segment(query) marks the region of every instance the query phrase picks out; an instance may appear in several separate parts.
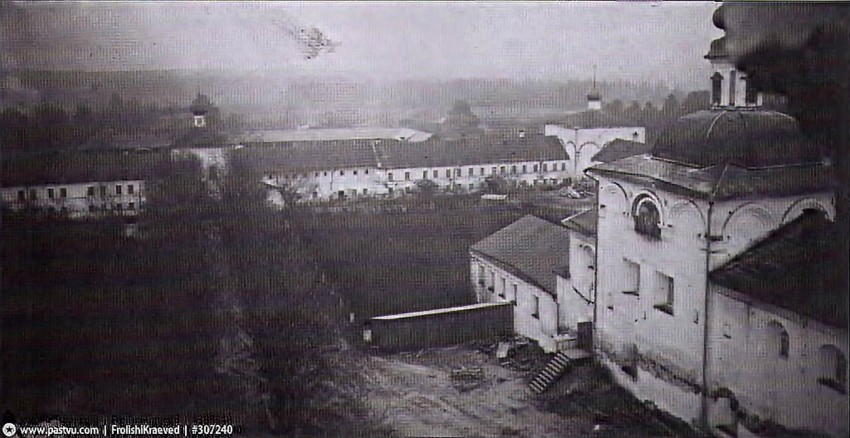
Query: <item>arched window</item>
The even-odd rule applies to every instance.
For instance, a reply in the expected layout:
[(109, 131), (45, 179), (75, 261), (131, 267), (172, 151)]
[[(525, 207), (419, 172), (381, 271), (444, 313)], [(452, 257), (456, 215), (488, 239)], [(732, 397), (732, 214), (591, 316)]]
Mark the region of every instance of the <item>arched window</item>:
[(659, 240), (661, 236), (660, 229), (660, 214), (658, 208), (649, 197), (645, 196), (636, 201), (633, 210), (633, 215), (635, 223), (635, 230), (639, 233)]
[(775, 321), (771, 321), (767, 327), (768, 337), (767, 342), (768, 352), (770, 353), (768, 357), (777, 356), (788, 359), (790, 350), (790, 338), (786, 329), (779, 323)]
[(843, 353), (838, 348), (833, 345), (823, 345), (819, 351), (819, 375), (818, 382), (834, 389), (842, 393), (846, 393), (847, 381), (847, 360)]
[(720, 73), (716, 72), (711, 78), (712, 83), (711, 102), (714, 105), (720, 105), (721, 98), (722, 82), (723, 77)]

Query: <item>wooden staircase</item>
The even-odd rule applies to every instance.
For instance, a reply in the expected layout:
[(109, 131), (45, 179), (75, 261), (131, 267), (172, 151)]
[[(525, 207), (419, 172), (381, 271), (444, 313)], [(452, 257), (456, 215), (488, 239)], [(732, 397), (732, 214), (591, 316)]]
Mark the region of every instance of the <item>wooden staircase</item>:
[(571, 361), (564, 351), (557, 352), (540, 372), (533, 378), (529, 384), (530, 388), (537, 394), (542, 394), (571, 367)]

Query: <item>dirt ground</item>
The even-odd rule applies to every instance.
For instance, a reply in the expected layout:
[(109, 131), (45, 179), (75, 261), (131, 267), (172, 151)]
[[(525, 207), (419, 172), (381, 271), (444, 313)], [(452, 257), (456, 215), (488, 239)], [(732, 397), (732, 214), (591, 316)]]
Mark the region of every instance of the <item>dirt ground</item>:
[[(591, 433), (594, 424), (579, 419), (562, 417), (557, 414), (541, 410), (535, 396), (528, 387), (525, 378), (528, 374), (503, 367), (484, 353), (461, 347), (428, 350), (421, 355), (403, 354), (384, 356), (363, 356), (362, 371), (367, 390), (367, 404), (373, 415), (401, 436), (473, 437), (478, 436), (533, 436), (537, 437), (582, 436)], [(455, 388), (450, 377), (452, 369), (482, 367), (483, 377), (480, 387), (465, 391)]]
[[(694, 431), (673, 427), (651, 419), (636, 400), (614, 385), (593, 364), (578, 367), (557, 382), (542, 397), (533, 393), (526, 384), (533, 376), (533, 371), (520, 371), (500, 365), (493, 354), (468, 346), (460, 346), (426, 350), (416, 353), (358, 355), (357, 367), (370, 417), (399, 436), (475, 437), (481, 436), (574, 437), (632, 437), (691, 436)], [(484, 372), (479, 387), (462, 391), (454, 386), (451, 377), (452, 369), (479, 368)], [(546, 357), (540, 356), (538, 365), (545, 363)]]

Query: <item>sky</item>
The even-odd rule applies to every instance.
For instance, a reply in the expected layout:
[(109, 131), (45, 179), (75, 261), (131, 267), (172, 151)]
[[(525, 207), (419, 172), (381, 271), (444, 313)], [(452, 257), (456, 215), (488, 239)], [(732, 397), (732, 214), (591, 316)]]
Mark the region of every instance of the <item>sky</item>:
[[(703, 83), (709, 65), (703, 58), (711, 40), (723, 34), (711, 24), (714, 2), (386, 2), (123, 2), (82, 2), (4, 3), (0, 8), (2, 16), (2, 67), (9, 68), (108, 70), (160, 69), (225, 69), (278, 71), (282, 74), (305, 75), (319, 74), (381, 80), (483, 78), (540, 79), (591, 78), (595, 64), (600, 80), (661, 80), (673, 85)], [(337, 44), (333, 51), (306, 60), (302, 43), (285, 30), (315, 27)]]

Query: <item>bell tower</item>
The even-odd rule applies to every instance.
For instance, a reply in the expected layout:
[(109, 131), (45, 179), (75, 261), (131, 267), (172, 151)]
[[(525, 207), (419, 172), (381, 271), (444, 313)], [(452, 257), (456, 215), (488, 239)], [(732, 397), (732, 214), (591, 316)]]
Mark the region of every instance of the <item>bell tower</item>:
[[(761, 93), (749, 85), (746, 74), (741, 71), (737, 70), (730, 58), (726, 49), (726, 37), (725, 36), (711, 42), (710, 51), (704, 57), (710, 61), (712, 67), (711, 84), (711, 109), (734, 109), (761, 108), (763, 100)], [(722, 8), (717, 8), (712, 17), (715, 27), (724, 30), (725, 26)]]

